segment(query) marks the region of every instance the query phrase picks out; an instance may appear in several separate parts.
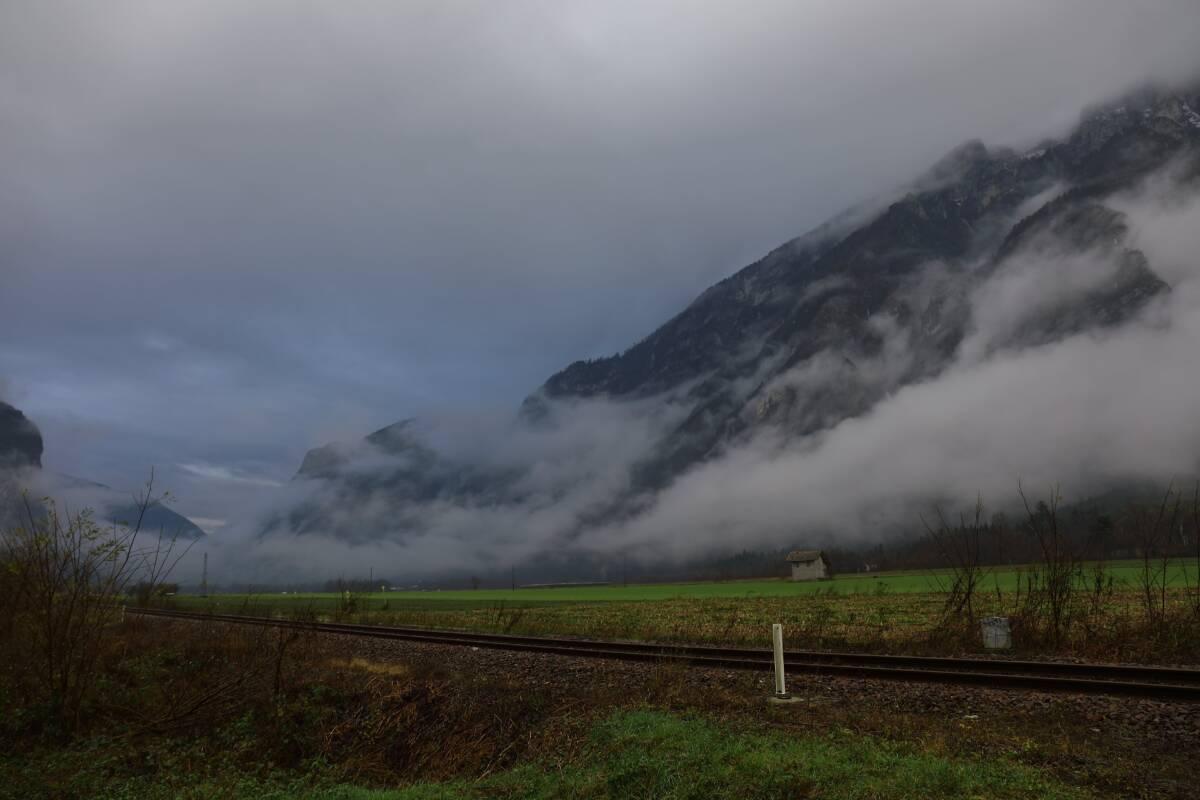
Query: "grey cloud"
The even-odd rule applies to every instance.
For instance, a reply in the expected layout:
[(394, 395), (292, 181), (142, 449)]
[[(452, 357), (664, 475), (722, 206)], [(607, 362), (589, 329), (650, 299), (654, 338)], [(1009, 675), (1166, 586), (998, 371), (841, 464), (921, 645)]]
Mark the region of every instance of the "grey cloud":
[(198, 477), (173, 464), (216, 464), (269, 481), (287, 481), (309, 446), (357, 435), (408, 415), (503, 418), (552, 371), (579, 357), (605, 355), (635, 342), (709, 284), (851, 203), (887, 194), (957, 143), (972, 136), (1023, 147), (1072, 123), (1080, 107), (1145, 80), (1178, 80), (1194, 74), (1200, 22), (1192, 0), (965, 3), (948, 0), (834, 4), (765, 2), (717, 7), (678, 2), (248, 4), (231, 2), (51, 2), (0, 7), (0, 385), (44, 429), (49, 466), (119, 486), (136, 486), (152, 463), (180, 498), (178, 510), (216, 519), (261, 501), (259, 487)]
[(225, 466), (205, 464), (186, 463), (175, 465), (180, 469), (189, 474), (207, 480), (245, 484), (253, 486), (276, 487), (283, 485), (278, 481), (246, 474), (239, 470)]
[[(872, 540), (884, 526), (914, 513), (919, 504), (948, 498), (959, 502), (981, 494), (997, 506), (1013, 502), (1019, 478), (1042, 492), (1058, 482), (1075, 499), (1111, 482), (1133, 478), (1166, 481), (1193, 476), (1200, 470), (1200, 364), (1196, 342), (1200, 340), (1200, 201), (1161, 196), (1125, 199), (1138, 243), (1178, 282), (1169, 296), (1134, 323), (1107, 334), (1082, 334), (1052, 345), (998, 355), (981, 363), (967, 355), (937, 380), (906, 387), (865, 415), (783, 450), (767, 435), (683, 477), (647, 514), (596, 539), (602, 547), (641, 549), (660, 556), (687, 556), (726, 541), (784, 544), (800, 529), (833, 531), (849, 540)], [(1059, 259), (1037, 262), (1042, 278), (1075, 266)], [(1003, 285), (1011, 277), (1000, 274), (992, 280)]]
[[(314, 575), (312, 564), (357, 575), (367, 564), (401, 574), (502, 569), (550, 554), (650, 560), (685, 560), (735, 546), (784, 546), (802, 532), (821, 531), (848, 542), (876, 539), (935, 501), (960, 502), (981, 494), (994, 508), (1013, 503), (1019, 479), (1038, 493), (1057, 483), (1074, 499), (1126, 479), (1170, 481), (1200, 472), (1200, 368), (1195, 343), (1200, 337), (1200, 200), (1177, 193), (1174, 183), (1157, 180), (1114, 201), (1127, 217), (1131, 237), (1175, 283), (1172, 291), (1123, 328), (1077, 335), (1054, 344), (993, 352), (985, 359), (975, 338), (967, 338), (954, 364), (935, 379), (896, 389), (910, 362), (909, 344), (882, 312), (874, 320), (888, 344), (877, 358), (847, 367), (837, 353), (826, 353), (785, 374), (777, 382), (800, 391), (842, 381), (863, 381), (890, 392), (870, 413), (795, 441), (770, 427), (687, 473), (625, 520), (594, 525), (582, 537), (570, 536), (589, 509), (603, 508), (627, 490), (629, 469), (689, 410), (685, 403), (655, 416), (661, 397), (634, 404), (593, 400), (563, 409), (562, 426), (531, 430), (503, 424), (447, 427), (462, 440), (440, 444), (464, 459), (487, 456), (527, 470), (517, 501), (478, 504), (437, 501), (408, 506), (411, 526), (398, 531), (387, 491), (376, 492), (357, 505), (331, 503), (335, 513), (373, 530), (373, 539), (350, 546), (327, 534), (290, 532), (239, 543), (232, 550), (267, 574)], [(1095, 252), (1085, 261), (1043, 240), (1034, 250), (988, 278), (968, 301), (1011, 295), (1010, 284), (1037, 280), (1062, 290), (1057, 296), (1079, 296), (1115, 269), (1119, 254)], [(930, 264), (915, 291), (948, 279), (940, 265)], [(1001, 321), (985, 313), (974, 337), (992, 338)], [(307, 502), (327, 489), (312, 485), (296, 492)], [(1019, 318), (1026, 305), (998, 303)]]

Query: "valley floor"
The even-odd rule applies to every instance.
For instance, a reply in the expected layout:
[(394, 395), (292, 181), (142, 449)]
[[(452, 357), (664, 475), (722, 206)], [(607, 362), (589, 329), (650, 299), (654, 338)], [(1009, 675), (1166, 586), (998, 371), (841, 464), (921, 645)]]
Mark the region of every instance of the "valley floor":
[(1129, 573), (1133, 566), (1110, 565), (1099, 582), (1086, 572), (1058, 615), (1043, 593), (1031, 593), (1006, 572), (987, 576), (968, 605), (955, 607), (948, 592), (928, 590), (941, 578), (935, 573), (903, 573), (877, 579), (850, 578), (808, 583), (774, 580), (638, 586), (501, 591), (350, 594), (181, 595), (169, 598), (166, 606), (180, 610), (529, 635), (767, 647), (772, 623), (783, 624), (787, 648), (958, 655), (983, 652), (979, 620), (992, 615), (1010, 617), (1015, 652), (1027, 657), (1069, 657), (1099, 661), (1186, 664), (1200, 663), (1200, 587), (1193, 564), (1177, 565), (1160, 591), (1143, 592)]
[(480, 797), (687, 798), (730, 796), (753, 798), (1189, 798), (1197, 796), (1191, 756), (1200, 748), (1200, 708), (1150, 701), (873, 682), (799, 675), (790, 688), (802, 701), (785, 707), (767, 704), (770, 687), (764, 674), (622, 662), (256, 629), (212, 623), (130, 619), (113, 632), (105, 658), (101, 689), (76, 737), (57, 737), (37, 708), (14, 705), (1, 723), (0, 798), (317, 798), (325, 800)]

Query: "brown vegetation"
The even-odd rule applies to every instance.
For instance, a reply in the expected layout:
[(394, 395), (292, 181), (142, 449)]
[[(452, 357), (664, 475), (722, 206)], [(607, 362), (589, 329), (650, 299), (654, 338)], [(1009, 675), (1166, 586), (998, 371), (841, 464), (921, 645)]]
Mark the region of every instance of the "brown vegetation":
[[(724, 719), (733, 729), (771, 727), (799, 735), (853, 731), (903, 742), (919, 742), (932, 753), (968, 758), (983, 750), (1011, 753), (1018, 760), (1103, 789), (1103, 796), (1128, 797), (1150, 776), (1172, 796), (1188, 797), (1189, 765), (1177, 746), (1198, 741), (1200, 721), (1189, 707), (1112, 698), (1089, 698), (794, 676), (790, 688), (807, 702), (788, 709), (767, 708), (768, 678), (758, 673), (578, 659), (405, 642), (359, 640), (302, 632), (281, 651), (276, 631), (210, 622), (177, 622), (131, 616), (110, 631), (98, 662), (104, 689), (74, 736), (92, 738), (86, 758), (105, 757), (118, 776), (145, 774), (164, 786), (219, 763), (241, 775), (265, 777), (283, 771), (328, 781), (391, 787), (417, 780), (478, 779), (523, 763), (570, 764), (582, 757), (591, 724), (616, 708), (652, 707)], [(10, 754), (35, 751), (37, 740), (10, 719), (0, 726), (0, 742)], [(62, 784), (46, 797), (87, 797), (63, 774), (47, 778)], [(1104, 725), (1104, 736), (1088, 733)]]
[(136, 586), (139, 599), (146, 601), (160, 588), (187, 548), (176, 548), (176, 541), (144, 534), (142, 530), (146, 512), (163, 498), (154, 495), (153, 472), (137, 500), (135, 520), (127, 524), (100, 525), (87, 508), (73, 514), (46, 497), (40, 504), (21, 496), (19, 520), (0, 529), (0, 661), (4, 663), (5, 682), (21, 707), (37, 710), (40, 721), (63, 734), (76, 728), (92, 696), (99, 673), (98, 662), (108, 630), (121, 616), (120, 605)]

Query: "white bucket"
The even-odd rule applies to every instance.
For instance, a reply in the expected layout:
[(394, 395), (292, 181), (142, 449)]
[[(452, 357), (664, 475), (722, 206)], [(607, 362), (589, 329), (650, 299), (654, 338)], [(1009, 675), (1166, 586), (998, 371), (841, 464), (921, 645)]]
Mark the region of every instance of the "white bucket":
[(986, 617), (981, 620), (981, 626), (983, 645), (985, 649), (1010, 649), (1012, 645), (1012, 638), (1009, 617)]

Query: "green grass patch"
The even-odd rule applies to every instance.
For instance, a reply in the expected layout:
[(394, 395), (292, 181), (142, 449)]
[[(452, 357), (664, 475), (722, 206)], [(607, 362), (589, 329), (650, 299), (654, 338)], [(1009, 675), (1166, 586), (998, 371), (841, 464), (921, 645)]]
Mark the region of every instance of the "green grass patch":
[(617, 714), (596, 727), (579, 765), (557, 770), (526, 765), (482, 781), (416, 785), (393, 791), (336, 788), (313, 795), (321, 800), (449, 800), (453, 798), (657, 798), (661, 800), (707, 800), (718, 796), (750, 799), (821, 798), (828, 800), (942, 800), (1026, 798), (1080, 798), (1089, 796), (1035, 770), (1001, 760), (957, 761), (853, 734), (795, 738), (776, 733), (731, 733), (711, 722), (648, 711)]
[(611, 799), (698, 800), (719, 797), (757, 799), (818, 798), (825, 800), (945, 800), (1041, 798), (1048, 800), (1091, 797), (1036, 769), (1011, 762), (1002, 753), (975, 760), (952, 759), (903, 745), (845, 732), (806, 736), (729, 730), (716, 722), (653, 711), (617, 712), (595, 726), (581, 751), (566, 765), (527, 763), (480, 780), (421, 783), (392, 790), (329, 784), (329, 769), (314, 764), (307, 772), (273, 772), (266, 768), (261, 775), (243, 774), (216, 752), (205, 759), (186, 746), (145, 764), (133, 765), (75, 748), (20, 766), (0, 758), (0, 773), (7, 778), (0, 797), (87, 797), (99, 800), (156, 800), (169, 798), (251, 800), (448, 800), (452, 798)]
[[(502, 603), (508, 608), (535, 608), (574, 603), (657, 601), (681, 599), (719, 599), (811, 596), (815, 594), (846, 595), (881, 593), (929, 593), (938, 591), (950, 581), (944, 569), (900, 572), (844, 575), (825, 581), (797, 582), (786, 579), (737, 580), (733, 581), (516, 589), (377, 592), (355, 595), (356, 612), (423, 610), (467, 610), (495, 607)], [(336, 593), (262, 593), (254, 594), (220, 594), (205, 598), (183, 595), (172, 598), (179, 609), (209, 609), (225, 613), (246, 609), (288, 611), (310, 608), (318, 612), (337, 610), (340, 598)], [(982, 591), (1013, 591), (1029, 568), (993, 567), (982, 585)], [(1105, 565), (1117, 589), (1136, 588), (1140, 562), (1122, 561)], [(1179, 561), (1170, 566), (1167, 586), (1175, 588), (1186, 586), (1188, 577), (1195, 586), (1197, 569), (1194, 563)]]
[[(352, 596), (350, 604), (334, 593), (183, 596), (172, 598), (176, 608), (252, 615), (305, 616), (373, 624), (532, 635), (766, 646), (771, 623), (784, 624), (787, 647), (956, 653), (982, 645), (971, 631), (947, 639), (935, 637), (945, 619), (944, 572), (913, 572), (840, 576), (830, 581), (794, 582), (787, 579), (505, 590), (394, 592)], [(1147, 624), (1137, 580), (1139, 565), (1134, 562), (1109, 562), (1100, 594), (1093, 592), (1091, 569), (1084, 570), (1075, 604), (1078, 619), (1086, 618), (1092, 632), (1082, 638), (1068, 636), (1059, 642), (1058, 650), (1100, 659), (1171, 660), (1180, 663), (1194, 657), (1194, 649), (1157, 635)], [(994, 568), (982, 580), (973, 607), (977, 615), (1012, 615), (1020, 611), (1027, 588), (1017, 592), (1018, 568)], [(1178, 560), (1168, 567), (1168, 604), (1174, 612), (1186, 612), (1188, 586), (1196, 587), (1195, 566)], [(1036, 652), (1046, 646), (1028, 627), (1018, 634), (1017, 649)]]

